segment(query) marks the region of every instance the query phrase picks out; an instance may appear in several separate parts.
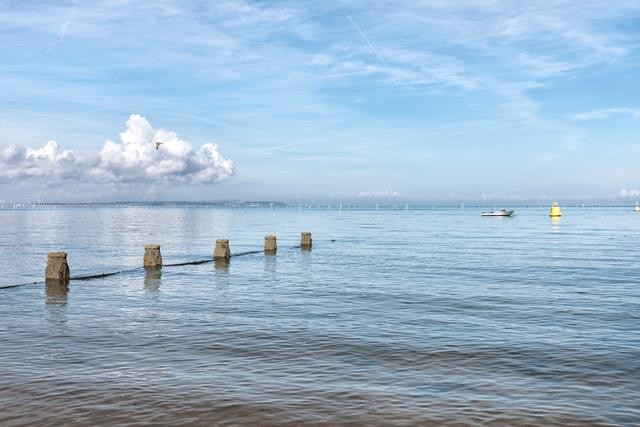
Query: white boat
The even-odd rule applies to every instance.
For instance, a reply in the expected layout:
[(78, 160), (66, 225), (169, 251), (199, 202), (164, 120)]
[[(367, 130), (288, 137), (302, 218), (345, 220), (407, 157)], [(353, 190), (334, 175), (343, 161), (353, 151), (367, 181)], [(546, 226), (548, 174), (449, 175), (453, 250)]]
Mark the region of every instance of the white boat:
[(637, 202), (636, 205), (634, 209), (634, 212), (640, 213), (640, 206)]
[(515, 211), (516, 210), (512, 210), (500, 209), (502, 210), (494, 211), (487, 211), (481, 212), (481, 216), (492, 216), (505, 217), (509, 217), (513, 215)]

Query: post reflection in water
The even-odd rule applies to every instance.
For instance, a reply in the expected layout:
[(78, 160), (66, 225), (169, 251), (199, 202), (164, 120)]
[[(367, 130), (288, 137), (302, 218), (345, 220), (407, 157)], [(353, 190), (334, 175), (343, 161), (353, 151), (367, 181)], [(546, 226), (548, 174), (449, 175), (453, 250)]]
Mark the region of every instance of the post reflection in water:
[(312, 262), (312, 253), (310, 249), (306, 250), (304, 248), (301, 252), (301, 262), (299, 267), (301, 271), (301, 278), (306, 282), (312, 279), (313, 275)]
[(68, 301), (68, 295), (69, 287), (67, 283), (60, 281), (47, 281), (45, 285), (46, 299), (44, 304), (51, 305), (59, 305), (66, 306)]
[(160, 267), (150, 267), (145, 268), (144, 287), (145, 292), (159, 292), (160, 284), (161, 286), (162, 268)]
[(270, 273), (271, 277), (272, 276), (276, 273), (277, 262), (277, 258), (275, 254), (276, 253), (270, 254), (266, 252), (265, 251), (264, 262), (264, 269), (265, 273)]
[(228, 273), (229, 269), (230, 261), (231, 260), (222, 258), (220, 259), (215, 259), (214, 262), (214, 267), (217, 272), (226, 273)]
[(64, 325), (67, 321), (66, 312), (67, 308), (69, 287), (67, 283), (60, 281), (47, 281), (45, 285), (45, 294), (46, 292), (45, 306), (47, 309), (47, 321), (54, 325)]

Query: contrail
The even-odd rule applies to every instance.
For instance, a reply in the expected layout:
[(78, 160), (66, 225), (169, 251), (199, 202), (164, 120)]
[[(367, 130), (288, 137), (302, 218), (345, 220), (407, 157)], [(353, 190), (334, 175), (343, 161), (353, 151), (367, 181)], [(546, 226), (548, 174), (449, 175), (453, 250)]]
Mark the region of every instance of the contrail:
[(374, 53), (383, 65), (388, 73), (390, 73), (390, 70), (385, 60), (369, 39), (361, 29), (354, 19), (350, 15), (346, 15), (361, 36), (366, 42), (370, 48)]
[(295, 147), (303, 145), (308, 145), (312, 142), (295, 142), (297, 143), (292, 143), (261, 148), (255, 150), (250, 154), (257, 155), (262, 155)]
[(67, 31), (70, 24), (76, 17), (78, 8), (76, 5), (73, 9), (71, 17), (64, 22), (61, 28), (60, 34), (57, 40), (53, 43), (47, 48), (47, 53), (51, 51), (51, 49), (59, 44), (63, 41), (66, 36)]
[(137, 67), (141, 65), (145, 62), (146, 58), (160, 49), (160, 47), (163, 47), (164, 43), (163, 43), (155, 48), (153, 48), (148, 50), (136, 61), (128, 66), (115, 77), (110, 81), (116, 82), (132, 70)]

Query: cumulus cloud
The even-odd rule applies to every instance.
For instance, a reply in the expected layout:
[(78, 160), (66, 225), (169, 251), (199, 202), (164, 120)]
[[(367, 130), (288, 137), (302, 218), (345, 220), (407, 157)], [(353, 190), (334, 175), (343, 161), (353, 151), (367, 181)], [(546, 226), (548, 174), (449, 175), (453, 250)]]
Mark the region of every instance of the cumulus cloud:
[(61, 150), (57, 142), (49, 141), (41, 148), (31, 149), (15, 145), (0, 147), (0, 178), (12, 179), (23, 178), (65, 178), (76, 177), (102, 182), (156, 182), (193, 183), (198, 184), (219, 182), (229, 178), (234, 173), (234, 163), (220, 155), (217, 145), (209, 143), (203, 145), (197, 150), (189, 143), (179, 138), (176, 133), (161, 129), (155, 131), (144, 117), (136, 114), (130, 116), (126, 123), (126, 130), (120, 134), (120, 143), (108, 140), (98, 152), (80, 159), (70, 150)]
[(120, 143), (107, 141), (98, 154), (98, 163), (90, 172), (93, 176), (110, 181), (148, 181), (167, 180), (191, 183), (207, 183), (223, 181), (233, 174), (234, 166), (231, 161), (223, 158), (216, 145), (208, 143), (196, 150), (187, 142), (179, 138), (175, 133), (161, 129), (156, 131), (144, 117), (134, 114), (126, 121), (127, 129), (120, 134)]
[(72, 151), (68, 150), (61, 151), (56, 141), (50, 140), (43, 147), (36, 149), (30, 149), (14, 144), (3, 147), (0, 147), (0, 178), (31, 178), (36, 177), (59, 178), (69, 177), (77, 174), (79, 163), (76, 159)]

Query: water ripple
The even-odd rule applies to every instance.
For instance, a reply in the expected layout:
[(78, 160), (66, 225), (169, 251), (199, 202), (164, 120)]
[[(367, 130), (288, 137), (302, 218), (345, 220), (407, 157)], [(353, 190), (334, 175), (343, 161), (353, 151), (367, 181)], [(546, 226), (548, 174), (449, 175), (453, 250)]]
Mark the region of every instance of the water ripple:
[[(640, 425), (640, 276), (639, 217), (622, 210), (600, 212), (567, 210), (561, 223), (550, 223), (543, 209), (525, 209), (507, 221), (492, 221), (468, 211), (352, 211), (280, 211), (167, 208), (0, 212), (0, 273), (7, 284), (40, 277), (48, 249), (67, 249), (73, 274), (138, 266), (142, 259), (142, 244), (160, 241), (166, 263), (210, 256), (216, 238), (230, 238), (233, 252), (259, 250), (264, 234), (278, 234), (280, 250), (276, 256), (253, 254), (234, 259), (225, 267), (206, 264), (136, 272), (58, 287), (34, 285), (0, 291), (0, 424), (4, 426), (165, 425), (188, 426), (234, 425), (291, 426), (303, 425), (598, 426)], [(314, 231), (314, 248), (310, 253), (295, 249), (301, 229)]]

